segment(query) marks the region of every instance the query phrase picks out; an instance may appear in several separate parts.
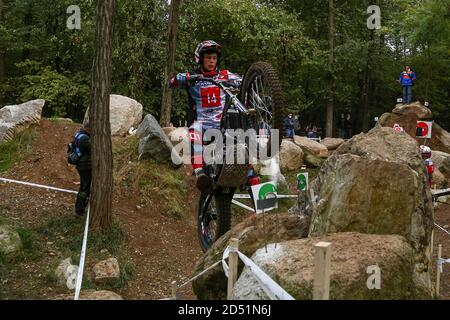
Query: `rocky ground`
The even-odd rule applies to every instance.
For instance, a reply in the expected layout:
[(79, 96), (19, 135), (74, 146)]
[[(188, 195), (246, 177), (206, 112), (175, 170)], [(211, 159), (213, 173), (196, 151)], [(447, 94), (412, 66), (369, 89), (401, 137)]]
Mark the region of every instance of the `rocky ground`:
[[(125, 299), (161, 299), (171, 296), (170, 282), (175, 281), (179, 284), (191, 277), (196, 262), (202, 254), (197, 240), (195, 211), (197, 194), (192, 192), (194, 188), (194, 181), (189, 168), (185, 167), (180, 169), (187, 192), (183, 197), (185, 213), (183, 219), (162, 214), (164, 203), (155, 201), (150, 205), (142, 205), (140, 195), (122, 188), (114, 193), (114, 216), (127, 236), (122, 247), (118, 248), (115, 254), (122, 266), (128, 265), (132, 271), (126, 281), (119, 286), (110, 289), (119, 294)], [(25, 258), (17, 260), (11, 269), (4, 270), (0, 269), (0, 299), (50, 299), (67, 292), (55, 285), (50, 274), (61, 260), (67, 257), (67, 246), (74, 252), (81, 249), (81, 238), (84, 221), (73, 216), (74, 195), (54, 192), (17, 185), (0, 183), (0, 218), (12, 222), (14, 226), (23, 230), (32, 230), (34, 234), (34, 252)], [(40, 126), (36, 128), (35, 140), (27, 155), (13, 167), (0, 175), (2, 177), (26, 181), (76, 190), (79, 179), (75, 169), (66, 162), (66, 145), (80, 125), (67, 122), (57, 122), (43, 119)], [(437, 229), (435, 229), (434, 254), (436, 256), (438, 243), (443, 245), (443, 258), (450, 258), (450, 236)], [(436, 222), (450, 231), (450, 203), (440, 205), (434, 213)], [(450, 299), (450, 265), (444, 265), (444, 272), (441, 278), (441, 298)], [(88, 249), (85, 274), (89, 275), (91, 267), (101, 258), (94, 249)], [(180, 291), (180, 298), (195, 299), (191, 286)], [(66, 238), (70, 230), (79, 232), (79, 238), (69, 243)], [(91, 289), (96, 286), (86, 281), (86, 289)], [(120, 144), (123, 138), (115, 138), (114, 145)], [(96, 240), (90, 238), (93, 248), (97, 249)], [(243, 219), (245, 215), (240, 215), (239, 220)], [(74, 264), (78, 261), (75, 255)]]
[[(134, 194), (120, 194), (116, 192), (114, 196), (114, 215), (118, 220), (128, 237), (118, 256), (119, 260), (132, 265), (133, 273), (125, 286), (114, 290), (126, 299), (162, 299), (171, 295), (170, 282), (175, 281), (180, 284), (191, 276), (194, 264), (202, 253), (198, 244), (196, 229), (195, 204), (196, 193), (187, 192), (185, 201), (187, 210), (183, 219), (177, 219), (160, 213), (160, 204), (149, 206), (139, 207), (139, 196)], [(36, 134), (32, 149), (28, 156), (6, 172), (2, 173), (1, 177), (20, 180), (74, 190), (78, 188), (79, 179), (75, 169), (66, 162), (66, 145), (80, 125), (66, 122), (57, 122), (43, 119), (40, 126), (36, 128)], [(84, 222), (73, 215), (74, 195), (37, 189), (19, 185), (0, 183), (0, 217), (12, 221), (16, 227), (27, 229), (39, 225), (45, 225), (46, 221), (53, 219), (66, 222), (71, 220), (82, 229)], [(49, 285), (48, 274), (60, 260), (65, 258), (64, 251), (58, 245), (58, 240), (39, 234), (39, 259), (28, 259), (17, 264), (17, 272), (9, 272), (2, 280), (0, 297), (24, 299), (50, 298), (61, 291)], [(188, 168), (182, 168), (182, 173), (185, 177), (186, 188), (192, 191), (193, 181)], [(195, 298), (189, 285), (185, 290), (180, 291), (181, 298)], [(86, 264), (88, 269), (93, 262), (88, 251)], [(65, 234), (59, 234), (63, 239)]]

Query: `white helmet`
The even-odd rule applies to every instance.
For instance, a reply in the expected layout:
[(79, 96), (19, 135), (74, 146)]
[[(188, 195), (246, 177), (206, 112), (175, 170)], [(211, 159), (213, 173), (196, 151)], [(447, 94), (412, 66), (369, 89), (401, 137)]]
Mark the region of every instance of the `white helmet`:
[(423, 159), (429, 159), (431, 156), (432, 152), (430, 147), (423, 145), (421, 145), (420, 148), (420, 152)]

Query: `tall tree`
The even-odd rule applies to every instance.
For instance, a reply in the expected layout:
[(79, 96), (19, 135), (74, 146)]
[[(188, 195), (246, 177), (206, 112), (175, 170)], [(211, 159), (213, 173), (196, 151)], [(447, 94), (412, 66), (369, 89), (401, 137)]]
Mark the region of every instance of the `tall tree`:
[(334, 69), (334, 0), (329, 0), (329, 70), (330, 74), (329, 81), (329, 95), (327, 105), (326, 130), (326, 137), (333, 137), (333, 123), (334, 101), (335, 80)]
[(176, 47), (176, 37), (180, 5), (182, 0), (172, 0), (170, 6), (170, 13), (168, 29), (168, 39), (166, 49), (167, 62), (166, 62), (164, 82), (163, 85), (163, 91), (160, 122), (161, 126), (168, 126), (170, 122), (171, 118), (171, 94), (167, 86), (167, 82), (174, 72), (175, 55)]
[(112, 195), (113, 183), (112, 168), (113, 164), (112, 157), (112, 148), (110, 122), (110, 114), (109, 110), (110, 104), (111, 73), (113, 46), (113, 27), (115, 7), (115, 0), (97, 0), (96, 13), (97, 20), (96, 25), (95, 48), (92, 73), (91, 102), (89, 110), (89, 116), (92, 128), (92, 177), (91, 198), (92, 228), (105, 231), (110, 228), (112, 220)]
[[(2, 84), (4, 80), (4, 55), (0, 47), (0, 84)], [(3, 23), (3, 18), (4, 20), (3, 13), (3, 0), (0, 0), (0, 23)], [(0, 98), (1, 100), (1, 96)]]
[(372, 65), (373, 54), (374, 48), (373, 49), (374, 35), (375, 31), (369, 29), (369, 33), (367, 47), (367, 54), (366, 61), (364, 82), (363, 89), (363, 94), (362, 117), (362, 131), (367, 132), (369, 128), (369, 107), (372, 96), (371, 93)]

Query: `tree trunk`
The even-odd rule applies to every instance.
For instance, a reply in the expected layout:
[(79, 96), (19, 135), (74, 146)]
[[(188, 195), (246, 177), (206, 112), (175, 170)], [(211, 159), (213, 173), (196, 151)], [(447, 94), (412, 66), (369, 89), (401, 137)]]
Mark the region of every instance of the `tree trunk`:
[[(25, 13), (23, 23), (24, 21), (24, 26), (27, 27), (31, 28), (33, 24), (33, 6), (32, 1), (29, 1), (26, 8), (26, 12)], [(31, 52), (29, 48), (25, 46), (24, 47), (22, 51), (22, 61), (25, 61), (31, 58)], [(24, 42), (27, 44), (31, 44), (32, 37), (32, 33), (31, 30), (27, 30), (25, 34)]]
[(369, 112), (370, 106), (369, 106), (371, 99), (370, 100), (371, 94), (370, 96), (371, 90), (371, 80), (372, 64), (371, 64), (373, 57), (372, 53), (373, 49), (374, 31), (369, 31), (370, 33), (368, 41), (367, 55), (365, 76), (364, 83), (364, 89), (363, 94), (364, 96), (363, 101), (362, 124), (362, 131), (367, 132), (369, 128)]
[(428, 101), (429, 97), (429, 89), (432, 78), (432, 68), (431, 63), (432, 65), (431, 54), (430, 43), (427, 43), (426, 46), (426, 53), (427, 61), (428, 61), (426, 70), (427, 70), (425, 85), (425, 101)]
[(329, 97), (327, 105), (326, 136), (331, 138), (333, 135), (333, 121), (334, 99), (334, 91), (335, 87), (334, 70), (334, 5), (333, 0), (329, 0), (329, 47), (330, 45), (329, 62), (330, 78), (329, 87), (330, 91), (329, 92)]
[[(2, 84), (4, 80), (4, 73), (5, 75), (4, 66), (4, 54), (1, 50), (3, 50), (0, 48), (0, 84)], [(3, 0), (0, 0), (0, 22), (3, 22)], [(0, 108), (2, 103), (1, 99), (1, 95), (0, 98)]]
[(179, 8), (182, 0), (172, 0), (170, 7), (170, 13), (168, 31), (168, 40), (166, 48), (166, 53), (167, 59), (166, 63), (164, 80), (163, 85), (163, 91), (161, 111), (160, 124), (163, 128), (164, 127), (168, 126), (171, 120), (171, 93), (168, 88), (167, 83), (169, 79), (174, 73), (175, 54), (176, 48), (176, 38), (177, 28), (179, 13)]
[(113, 46), (113, 25), (115, 6), (115, 0), (97, 0), (96, 13), (96, 29), (95, 50), (93, 63), (91, 97), (91, 102), (89, 110), (89, 117), (92, 129), (92, 176), (91, 197), (90, 201), (92, 228), (105, 231), (110, 228), (112, 220), (112, 195), (113, 183), (112, 168), (113, 164), (112, 159), (112, 149), (109, 108), (110, 104), (111, 70)]

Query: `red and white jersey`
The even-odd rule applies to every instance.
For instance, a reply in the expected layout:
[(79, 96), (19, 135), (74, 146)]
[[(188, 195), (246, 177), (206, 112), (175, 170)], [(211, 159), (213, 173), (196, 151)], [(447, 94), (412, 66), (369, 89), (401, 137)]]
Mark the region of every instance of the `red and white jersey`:
[[(223, 111), (226, 101), (226, 95), (220, 87), (205, 81), (197, 81), (194, 86), (190, 86), (188, 81), (191, 73), (179, 73), (176, 77), (172, 78), (169, 83), (169, 87), (175, 87), (188, 89), (190, 99), (194, 102), (192, 107), (196, 113), (195, 120), (201, 124), (204, 129), (219, 129)], [(217, 81), (224, 82), (225, 86), (239, 88), (242, 81), (242, 79), (239, 75), (232, 73), (227, 70), (217, 70), (206, 73), (200, 73), (205, 77), (212, 78)]]

